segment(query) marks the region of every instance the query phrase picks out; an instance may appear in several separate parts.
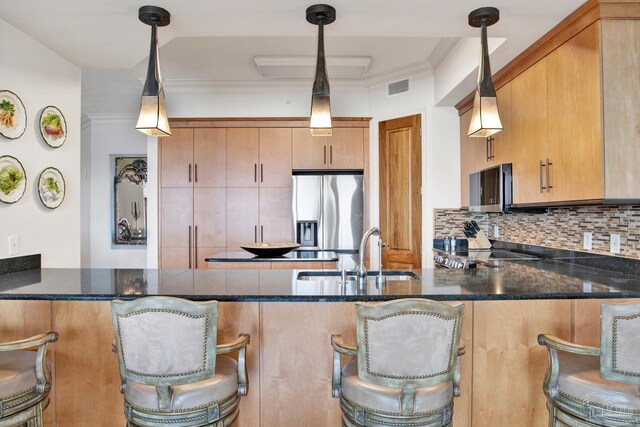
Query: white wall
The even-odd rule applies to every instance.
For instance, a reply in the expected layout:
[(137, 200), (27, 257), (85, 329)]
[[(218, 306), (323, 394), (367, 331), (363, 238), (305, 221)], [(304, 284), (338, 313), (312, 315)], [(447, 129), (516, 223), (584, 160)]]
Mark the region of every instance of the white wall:
[[(148, 137), (135, 129), (136, 116), (127, 114), (122, 115), (92, 115), (87, 117), (88, 131), (83, 132), (83, 171), (86, 167), (88, 179), (83, 181), (83, 193), (86, 197), (83, 202), (83, 217), (87, 215), (89, 219), (87, 227), (83, 227), (83, 232), (88, 232), (90, 236), (83, 236), (83, 247), (88, 247), (89, 256), (83, 255), (82, 267), (89, 268), (147, 268), (147, 247), (121, 245), (113, 245), (112, 240), (113, 192), (113, 170), (112, 155), (146, 155)], [(155, 187), (152, 192), (156, 192)]]
[[(80, 118), (81, 96), (81, 70), (0, 18), (0, 48), (4, 59), (0, 73), (1, 89), (11, 90), (20, 96), (26, 108), (28, 124), (25, 134), (17, 140), (10, 140), (0, 137), (0, 155), (11, 155), (20, 160), (27, 174), (27, 187), (24, 197), (14, 205), (0, 204), (0, 258), (9, 257), (8, 236), (18, 234), (20, 241), (20, 255), (41, 253), (43, 267), (80, 267), (80, 231), (81, 227), (80, 186), (81, 123)], [(64, 176), (66, 185), (66, 196), (61, 206), (54, 210), (47, 209), (40, 203), (35, 184), (40, 172), (48, 166), (57, 167)], [(62, 147), (54, 149), (46, 145), (40, 137), (37, 122), (41, 109), (49, 105), (57, 106), (65, 116), (67, 127), (67, 139)]]
[[(392, 96), (387, 96), (387, 82), (370, 88), (370, 106), (372, 117), (370, 133), (371, 184), (370, 211), (371, 225), (379, 224), (379, 139), (378, 126), (381, 121), (417, 114), (422, 114), (422, 185), (423, 189), (422, 208), (422, 237), (423, 251), (422, 266), (427, 267), (432, 265), (432, 245), (435, 208), (450, 207), (459, 207), (460, 180), (459, 175), (459, 128), (457, 111), (453, 107), (442, 108), (434, 106), (434, 82), (433, 73), (429, 71), (404, 77), (410, 79), (410, 92)], [(378, 265), (377, 251), (371, 251), (372, 265)], [(375, 248), (375, 240), (370, 245)]]

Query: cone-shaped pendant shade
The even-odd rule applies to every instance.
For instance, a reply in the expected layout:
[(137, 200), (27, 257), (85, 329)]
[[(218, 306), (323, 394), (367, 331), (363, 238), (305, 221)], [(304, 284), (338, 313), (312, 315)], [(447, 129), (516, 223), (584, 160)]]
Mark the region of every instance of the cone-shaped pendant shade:
[(335, 9), (327, 5), (315, 5), (307, 8), (307, 20), (312, 23), (318, 25), (318, 46), (316, 68), (316, 72), (313, 86), (312, 95), (310, 119), (310, 131), (313, 136), (328, 136), (332, 135), (332, 126), (330, 102), (330, 88), (327, 75), (325, 54), (324, 49), (324, 25), (335, 21)]
[(492, 14), (487, 16), (479, 15), (475, 17), (481, 29), (481, 57), (478, 78), (478, 84), (475, 92), (473, 109), (470, 126), (468, 132), (469, 137), (488, 137), (502, 130), (503, 129), (499, 115), (496, 95), (492, 80), (489, 59), (487, 41), (487, 26), (497, 21), (499, 15), (497, 9), (491, 8), (484, 8), (473, 12), (470, 16), (470, 24), (475, 26), (472, 22), (472, 16), (474, 13), (481, 12)]
[[(169, 123), (166, 112), (164, 91), (162, 86), (161, 79), (158, 55), (157, 36), (157, 28), (159, 20), (152, 15), (148, 14), (145, 17), (152, 20), (147, 22), (143, 18), (142, 11), (144, 8), (141, 8), (140, 19), (152, 26), (151, 45), (147, 75), (142, 95), (140, 111), (136, 127), (136, 129), (148, 135), (157, 137), (170, 136), (171, 134)], [(168, 24), (168, 12), (163, 9), (157, 8), (166, 13), (166, 24)], [(152, 7), (146, 6), (147, 9)]]

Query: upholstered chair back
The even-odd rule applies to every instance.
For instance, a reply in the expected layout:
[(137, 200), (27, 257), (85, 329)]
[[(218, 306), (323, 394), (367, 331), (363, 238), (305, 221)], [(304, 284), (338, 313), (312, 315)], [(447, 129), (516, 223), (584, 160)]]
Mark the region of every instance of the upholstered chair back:
[(127, 302), (118, 300), (112, 301), (112, 317), (119, 360), (120, 374), (123, 379), (143, 384), (162, 386), (170, 386), (191, 383), (213, 376), (215, 372), (217, 328), (217, 302), (193, 302), (167, 297), (149, 297)]
[(624, 304), (602, 304), (600, 363), (601, 378), (631, 384), (640, 384), (640, 303), (628, 303)]
[(358, 351), (358, 375), (362, 380), (389, 387), (426, 387), (452, 379), (457, 355), (460, 330), (464, 308), (463, 304), (449, 305), (422, 299), (404, 299), (380, 304), (356, 303), (356, 327)]

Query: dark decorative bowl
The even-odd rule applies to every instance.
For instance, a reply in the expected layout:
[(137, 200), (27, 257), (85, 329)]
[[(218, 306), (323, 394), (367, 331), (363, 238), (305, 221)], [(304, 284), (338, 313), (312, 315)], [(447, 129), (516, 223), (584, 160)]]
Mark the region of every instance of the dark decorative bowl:
[(245, 250), (259, 257), (276, 257), (284, 255), (300, 246), (298, 243), (286, 242), (279, 242), (275, 243), (250, 243), (239, 246)]

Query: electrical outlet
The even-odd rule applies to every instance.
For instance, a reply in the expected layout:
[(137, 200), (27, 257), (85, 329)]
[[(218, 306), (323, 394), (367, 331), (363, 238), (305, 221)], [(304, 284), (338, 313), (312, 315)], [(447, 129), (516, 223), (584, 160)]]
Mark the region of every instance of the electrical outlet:
[(494, 225), (494, 234), (493, 232), (494, 236), (492, 237), (496, 238), (500, 237), (500, 234), (498, 225)]
[(11, 256), (20, 254), (19, 253), (20, 248), (19, 241), (19, 235), (11, 235), (8, 240), (9, 244), (9, 255)]
[(620, 235), (618, 234), (611, 234), (610, 237), (610, 252), (613, 253), (620, 253)]
[(592, 248), (592, 238), (593, 236), (592, 232), (584, 232), (583, 243), (583, 249), (587, 250), (591, 250)]

